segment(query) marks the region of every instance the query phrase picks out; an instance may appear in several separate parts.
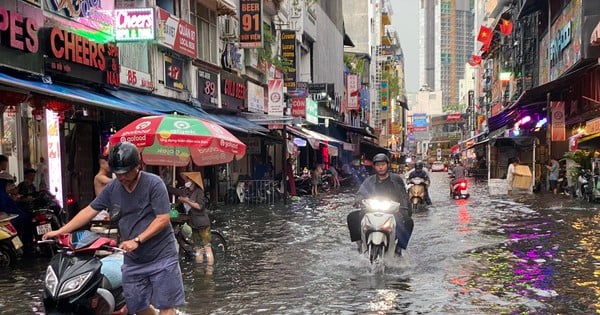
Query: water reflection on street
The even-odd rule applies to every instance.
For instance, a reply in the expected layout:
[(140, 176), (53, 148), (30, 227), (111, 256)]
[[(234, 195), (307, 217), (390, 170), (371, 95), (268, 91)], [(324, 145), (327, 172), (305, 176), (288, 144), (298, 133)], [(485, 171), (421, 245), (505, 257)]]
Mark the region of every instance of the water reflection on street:
[[(513, 196), (489, 196), (484, 183), (471, 183), (471, 199), (455, 201), (448, 196), (448, 179), (445, 173), (434, 173), (431, 194), (434, 205), (428, 209), (414, 214), (415, 230), (406, 255), (386, 267), (384, 275), (371, 273), (367, 258), (360, 257), (349, 240), (345, 217), (352, 209), (354, 190), (349, 189), (316, 197), (304, 197), (288, 206), (241, 206), (217, 210), (214, 216), (230, 243), (230, 251), (225, 260), (218, 261), (213, 269), (187, 261), (182, 261), (188, 304), (179, 310), (187, 314), (414, 314), (542, 314), (546, 313), (585, 314), (600, 313), (600, 231), (600, 205), (591, 205), (552, 195)], [(42, 278), (47, 262), (40, 260), (4, 273), (0, 280), (0, 313), (43, 313), (41, 300)]]

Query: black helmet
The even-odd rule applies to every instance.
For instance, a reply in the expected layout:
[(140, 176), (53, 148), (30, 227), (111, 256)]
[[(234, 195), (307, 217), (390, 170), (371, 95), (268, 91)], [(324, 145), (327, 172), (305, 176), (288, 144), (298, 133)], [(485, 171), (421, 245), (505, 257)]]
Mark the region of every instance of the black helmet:
[(387, 155), (383, 153), (379, 153), (374, 156), (372, 161), (373, 163), (373, 164), (377, 162), (385, 162), (389, 164), (389, 159)]
[(140, 157), (139, 152), (136, 146), (129, 142), (121, 142), (112, 148), (109, 154), (108, 158), (108, 162), (111, 172), (118, 174), (123, 174), (129, 172), (140, 164)]
[(415, 163), (415, 169), (419, 170), (423, 169), (423, 162), (419, 161)]

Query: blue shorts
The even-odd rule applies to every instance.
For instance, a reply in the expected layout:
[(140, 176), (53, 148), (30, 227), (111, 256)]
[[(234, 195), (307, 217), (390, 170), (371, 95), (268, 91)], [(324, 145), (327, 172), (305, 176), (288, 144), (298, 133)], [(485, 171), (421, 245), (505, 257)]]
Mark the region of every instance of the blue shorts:
[(160, 310), (179, 306), (185, 304), (185, 297), (181, 272), (179, 264), (178, 257), (174, 257), (139, 265), (123, 265), (122, 269), (123, 273), (123, 288), (126, 301), (129, 312), (134, 313), (147, 309), (151, 305)]

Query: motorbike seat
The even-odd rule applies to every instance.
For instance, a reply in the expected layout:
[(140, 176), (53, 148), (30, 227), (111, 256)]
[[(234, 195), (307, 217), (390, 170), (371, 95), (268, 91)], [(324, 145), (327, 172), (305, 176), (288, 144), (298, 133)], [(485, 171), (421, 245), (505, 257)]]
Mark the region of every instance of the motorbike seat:
[[(109, 290), (116, 288), (121, 287), (122, 283), (122, 275), (121, 268), (124, 262), (124, 255), (120, 253), (116, 253), (105, 257), (101, 259), (102, 266), (101, 268), (101, 272), (104, 277), (105, 281), (103, 279), (103, 287)], [(106, 286), (110, 285), (110, 287)]]

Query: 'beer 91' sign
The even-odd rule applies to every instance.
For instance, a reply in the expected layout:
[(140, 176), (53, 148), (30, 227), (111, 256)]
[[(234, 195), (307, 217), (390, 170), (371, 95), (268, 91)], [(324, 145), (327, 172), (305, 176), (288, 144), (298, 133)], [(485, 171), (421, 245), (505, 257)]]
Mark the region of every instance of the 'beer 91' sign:
[(262, 25), (262, 0), (240, 0), (240, 19), (239, 28), (240, 26), (239, 35), (240, 33), (239, 44), (240, 48), (259, 48), (263, 46)]

